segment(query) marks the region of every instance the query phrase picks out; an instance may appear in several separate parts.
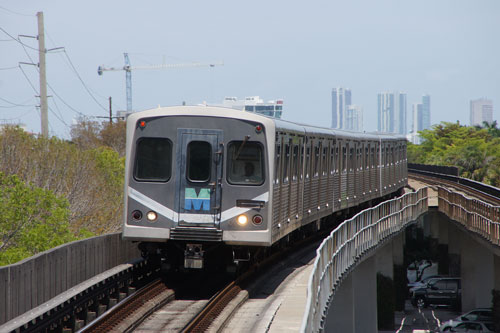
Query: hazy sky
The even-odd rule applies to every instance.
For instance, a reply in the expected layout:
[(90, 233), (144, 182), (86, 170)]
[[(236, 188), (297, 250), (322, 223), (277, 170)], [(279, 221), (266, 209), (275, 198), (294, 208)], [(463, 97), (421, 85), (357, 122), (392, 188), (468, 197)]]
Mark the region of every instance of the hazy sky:
[[(44, 11), (47, 48), (64, 47), (66, 52), (48, 53), (46, 57), (49, 100), (49, 122), (51, 135), (68, 138), (72, 121), (79, 113), (89, 116), (107, 116), (108, 96), (113, 97), (113, 110), (126, 109), (125, 71), (97, 73), (98, 65), (119, 67), (124, 65), (123, 52), (129, 52), (132, 66), (172, 63), (224, 61), (224, 66), (212, 68), (191, 68), (160, 70), (138, 70), (132, 72), (133, 106), (136, 111), (153, 107), (206, 102), (219, 104), (225, 96), (243, 97), (258, 95), (266, 100), (284, 98), (284, 119), (315, 125), (329, 126), (331, 122), (331, 88), (339, 86), (351, 88), (353, 103), (364, 107), (364, 128), (368, 131), (377, 130), (377, 93), (390, 90), (405, 91), (408, 96), (408, 120), (411, 116), (412, 104), (420, 101), (423, 94), (431, 95), (431, 124), (445, 121), (469, 123), (469, 100), (485, 97), (494, 101), (494, 119), (498, 119), (500, 99), (500, 0), (430, 0), (260, 1), (120, 1), (0, 0), (0, 27), (13, 37), (20, 35), (37, 35), (37, 11)], [(40, 132), (40, 116), (37, 107), (39, 86), (37, 69), (32, 66), (22, 65), (23, 72), (18, 66), (18, 62), (38, 62), (38, 51), (22, 46), (0, 30), (0, 118), (12, 123), (23, 123), (34, 132)], [(21, 38), (21, 42), (37, 50), (36, 39)]]

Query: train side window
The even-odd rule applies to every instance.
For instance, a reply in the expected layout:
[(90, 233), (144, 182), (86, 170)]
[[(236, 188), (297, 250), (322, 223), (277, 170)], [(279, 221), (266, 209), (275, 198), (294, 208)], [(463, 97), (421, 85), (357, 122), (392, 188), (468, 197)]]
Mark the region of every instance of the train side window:
[(296, 182), (298, 177), (299, 163), (299, 146), (297, 145), (293, 145), (293, 149), (292, 153), (293, 155), (292, 170), (292, 181)]
[(331, 145), (330, 151), (330, 155), (329, 160), (330, 158), (329, 164), (330, 174), (334, 174), (335, 170), (335, 148), (332, 146)]
[(318, 143), (318, 145), (314, 147), (314, 162), (313, 171), (314, 169), (313, 177), (315, 178), (319, 176), (320, 169), (321, 165), (321, 160), (320, 149), (321, 143)]
[(310, 175), (310, 159), (311, 161), (310, 154), (310, 146), (307, 146), (306, 150), (306, 154), (305, 171), (305, 178), (308, 179), (309, 179)]
[(324, 148), (323, 146), (322, 167), (322, 175), (327, 175), (328, 169), (328, 148), (326, 145)]
[(354, 148), (350, 148), (349, 153), (349, 171), (351, 172), (353, 170), (354, 160), (353, 161), (354, 157)]
[(265, 178), (264, 169), (264, 157), (262, 145), (258, 142), (247, 142), (243, 145), (243, 141), (233, 141), (228, 144), (227, 175), (228, 182), (231, 184), (242, 185), (259, 185), (263, 184)]
[(365, 169), (369, 169), (370, 164), (370, 160), (369, 149), (368, 147), (365, 147), (364, 160), (365, 164), (364, 162), (364, 167)]
[(170, 140), (165, 138), (140, 138), (137, 142), (134, 169), (134, 178), (139, 181), (152, 181), (165, 182), (169, 180), (171, 176), (172, 152), (172, 144)]
[(279, 184), (280, 183), (280, 179), (281, 161), (281, 147), (278, 143), (275, 148), (275, 172), (274, 176), (275, 180), (275, 184)]
[(343, 172), (346, 172), (347, 170), (347, 147), (343, 146), (345, 147), (342, 147), (342, 168), (341, 168)]
[(375, 166), (375, 149), (373, 146), (371, 149), (371, 167), (374, 168)]
[(282, 180), (284, 184), (288, 183), (289, 179), (289, 172), (290, 152), (290, 145), (287, 143), (286, 143), (284, 148), (283, 167), (283, 175)]
[(211, 143), (204, 141), (190, 141), (187, 147), (187, 156), (186, 169), (187, 179), (191, 182), (206, 182), (210, 180), (211, 169), (212, 161), (212, 152)]
[(340, 163), (339, 148), (340, 147), (336, 146), (335, 151), (335, 162), (336, 160), (335, 167), (335, 173), (339, 173), (340, 167)]

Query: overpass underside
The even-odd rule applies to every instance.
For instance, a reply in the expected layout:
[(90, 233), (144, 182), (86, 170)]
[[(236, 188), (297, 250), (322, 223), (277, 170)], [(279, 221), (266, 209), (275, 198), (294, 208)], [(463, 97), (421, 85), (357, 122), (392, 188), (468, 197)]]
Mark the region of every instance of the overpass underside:
[[(406, 210), (402, 205), (395, 211), (390, 209), (386, 212), (400, 221), (384, 222), (384, 218), (380, 215), (379, 226), (370, 228), (373, 236), (391, 225), (399, 225), (399, 228), (393, 226), (389, 236), (387, 233), (368, 249), (359, 254), (355, 251), (341, 251), (348, 244), (362, 245), (364, 241), (354, 240), (362, 234), (359, 230), (351, 233), (352, 239), (336, 246), (329, 259), (320, 258), (318, 265), (323, 267), (320, 273), (312, 275), (310, 293), (317, 287), (318, 298), (314, 300), (318, 305), (324, 302), (324, 308), (318, 307), (305, 315), (302, 328), (305, 332), (323, 330), (329, 332), (374, 332), (378, 331), (377, 294), (377, 273), (394, 281), (395, 288), (403, 282), (406, 287), (406, 268), (402, 277), (401, 268), (406, 267), (404, 251), (406, 241), (405, 228), (417, 225), (423, 230), (423, 235), (436, 251), (439, 264), (439, 274), (462, 277), (462, 311), (480, 307), (492, 307), (492, 290), (500, 290), (500, 246), (499, 209), (475, 199), (469, 199), (440, 187), (438, 192), (428, 188), (429, 192), (413, 201), (408, 201), (408, 207), (416, 207), (420, 205), (418, 209), (413, 208), (411, 214), (406, 214)], [(331, 274), (332, 266), (337, 266), (339, 262), (343, 263), (344, 271), (339, 274)], [(412, 221), (405, 221), (405, 215), (415, 214)], [(308, 322), (315, 311), (317, 323)], [(329, 290), (324, 280), (331, 280)], [(347, 267), (345, 262), (350, 262), (351, 266)], [(387, 302), (394, 301), (388, 298)]]

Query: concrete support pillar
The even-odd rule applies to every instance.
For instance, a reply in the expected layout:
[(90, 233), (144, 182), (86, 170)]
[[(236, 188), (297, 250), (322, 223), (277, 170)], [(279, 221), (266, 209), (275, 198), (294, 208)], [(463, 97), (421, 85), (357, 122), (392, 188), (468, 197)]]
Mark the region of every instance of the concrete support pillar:
[(375, 255), (376, 268), (376, 272), (378, 272), (387, 277), (393, 279), (393, 254), (392, 241), (388, 241), (383, 247), (379, 248)]
[(500, 257), (496, 255), (494, 255), (494, 289), (496, 290), (500, 290)]
[(450, 221), (444, 216), (440, 216), (442, 217), (438, 219), (439, 231), (439, 244), (442, 244), (449, 245), (449, 227)]
[(449, 222), (448, 233), (448, 243), (449, 265), (449, 276), (460, 276), (461, 270), (460, 249), (461, 245), (460, 244), (461, 238), (460, 236), (461, 232), (456, 226)]
[(404, 232), (400, 232), (399, 234), (393, 237), (392, 242), (392, 250), (393, 264), (396, 265), (403, 265), (404, 263), (404, 246), (405, 234)]
[(376, 265), (374, 256), (371, 257), (358, 264), (352, 273), (342, 282), (333, 299), (327, 313), (324, 332), (353, 332), (357, 333), (372, 332), (377, 332), (377, 301), (376, 278)]
[(430, 231), (430, 237), (435, 239), (439, 239), (440, 235), (440, 225), (439, 221), (440, 219), (438, 214), (432, 213), (434, 214), (427, 214), (428, 218), (429, 227)]
[(464, 312), (479, 307), (491, 307), (491, 291), (494, 287), (495, 279), (494, 254), (485, 247), (481, 245), (474, 240), (467, 233), (462, 233), (461, 269), (462, 287), (462, 309)]
[(324, 332), (354, 332), (354, 313), (353, 296), (352, 273), (347, 278), (343, 280), (339, 286), (337, 291), (333, 298), (327, 313)]
[[(372, 256), (359, 264), (353, 272), (353, 290), (354, 294), (353, 298), (354, 302), (354, 328), (353, 332), (359, 333), (370, 332), (377, 332), (378, 327), (377, 322), (377, 299), (376, 264), (374, 256)], [(349, 331), (341, 331), (345, 333)]]

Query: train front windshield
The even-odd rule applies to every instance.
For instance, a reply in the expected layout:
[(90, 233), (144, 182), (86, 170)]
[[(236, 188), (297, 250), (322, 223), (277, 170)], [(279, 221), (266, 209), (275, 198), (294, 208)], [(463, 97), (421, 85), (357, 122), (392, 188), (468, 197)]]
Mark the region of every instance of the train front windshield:
[(264, 175), (263, 148), (261, 144), (256, 142), (236, 141), (231, 141), (228, 146), (228, 155), (227, 159), (228, 165), (227, 179), (230, 184), (239, 185), (261, 185), (264, 181)]

